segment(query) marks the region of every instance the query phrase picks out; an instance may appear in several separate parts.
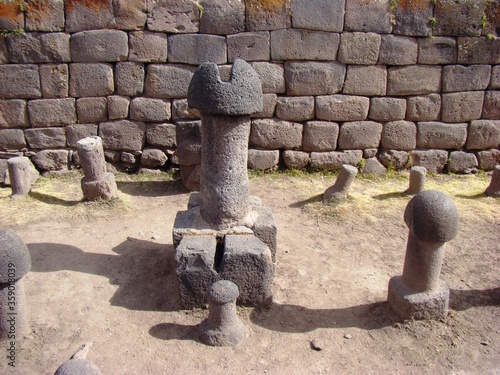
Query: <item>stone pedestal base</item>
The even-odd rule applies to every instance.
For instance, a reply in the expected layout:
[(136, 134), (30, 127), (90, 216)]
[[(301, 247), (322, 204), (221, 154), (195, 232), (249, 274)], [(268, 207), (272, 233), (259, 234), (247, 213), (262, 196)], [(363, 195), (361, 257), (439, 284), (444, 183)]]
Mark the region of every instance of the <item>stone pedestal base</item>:
[(110, 172), (106, 172), (99, 180), (90, 180), (85, 177), (81, 180), (81, 185), (84, 197), (85, 200), (106, 199), (110, 199), (117, 196), (118, 192), (116, 183), (114, 175)]
[(401, 317), (405, 319), (424, 320), (438, 320), (446, 317), (448, 313), (449, 299), (449, 289), (446, 283), (440, 280), (438, 286), (435, 290), (417, 293), (411, 290), (402, 283), (401, 276), (395, 276), (390, 279), (388, 290), (388, 301), (392, 309)]

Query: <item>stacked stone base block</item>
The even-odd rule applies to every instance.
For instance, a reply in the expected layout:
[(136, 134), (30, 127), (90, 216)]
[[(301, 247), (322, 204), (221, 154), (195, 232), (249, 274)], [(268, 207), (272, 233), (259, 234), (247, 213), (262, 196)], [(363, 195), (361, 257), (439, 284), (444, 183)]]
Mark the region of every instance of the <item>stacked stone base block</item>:
[(99, 180), (89, 179), (85, 177), (81, 179), (81, 186), (84, 196), (86, 200), (105, 199), (110, 199), (117, 196), (118, 192), (117, 187), (113, 173), (107, 172), (101, 176)]

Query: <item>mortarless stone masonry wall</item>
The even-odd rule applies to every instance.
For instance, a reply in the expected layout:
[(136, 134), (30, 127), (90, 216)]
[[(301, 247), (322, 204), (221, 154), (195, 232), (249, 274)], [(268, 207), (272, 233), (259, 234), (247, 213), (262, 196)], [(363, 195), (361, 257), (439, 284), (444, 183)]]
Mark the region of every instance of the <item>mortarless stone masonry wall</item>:
[(78, 164), (76, 144), (79, 139), (94, 135), (102, 137), (107, 160), (132, 170), (139, 167), (164, 168), (181, 164), (194, 170), (199, 161), (200, 148), (195, 141), (182, 141), (185, 146), (177, 151), (176, 129), (188, 126), (196, 139), (198, 111), (187, 108), (186, 98), (188, 85), (196, 66), (207, 61), (218, 63), (223, 77), (229, 70), (229, 66), (237, 57), (247, 60), (261, 76), (264, 95), (264, 110), (252, 119), (249, 149), (249, 167), (262, 169), (273, 168), (280, 163), (288, 167), (334, 169), (343, 164), (364, 165), (363, 172), (382, 173), (387, 166), (399, 169), (419, 164), (431, 171), (467, 172), (479, 168), (490, 170), (500, 162), (500, 37), (500, 0), (263, 0), (106, 0), (0, 0), (0, 87), (0, 172), (9, 157), (27, 155), (41, 171), (64, 170)]

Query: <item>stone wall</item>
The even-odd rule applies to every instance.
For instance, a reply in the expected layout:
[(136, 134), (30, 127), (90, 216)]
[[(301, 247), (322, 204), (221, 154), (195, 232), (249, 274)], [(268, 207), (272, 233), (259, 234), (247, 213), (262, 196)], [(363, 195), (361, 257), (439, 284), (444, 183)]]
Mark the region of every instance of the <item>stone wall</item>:
[[(129, 169), (196, 165), (199, 161), (197, 112), (187, 107), (186, 96), (188, 84), (197, 65), (206, 61), (218, 63), (223, 77), (227, 77), (230, 65), (238, 57), (251, 63), (262, 79), (265, 106), (263, 112), (253, 116), (249, 148), (249, 167), (261, 169), (274, 168), (279, 164), (299, 168), (335, 169), (344, 163), (361, 166), (365, 172), (381, 173), (388, 167), (398, 169), (420, 164), (432, 171), (470, 172), (478, 168), (490, 170), (500, 162), (500, 40), (500, 0), (168, 0), (0, 0), (0, 126), (0, 171), (10, 156), (28, 155), (41, 171), (64, 170), (78, 164), (76, 141), (90, 135), (102, 136), (107, 160)], [(191, 134), (192, 140), (179, 139), (179, 132)]]

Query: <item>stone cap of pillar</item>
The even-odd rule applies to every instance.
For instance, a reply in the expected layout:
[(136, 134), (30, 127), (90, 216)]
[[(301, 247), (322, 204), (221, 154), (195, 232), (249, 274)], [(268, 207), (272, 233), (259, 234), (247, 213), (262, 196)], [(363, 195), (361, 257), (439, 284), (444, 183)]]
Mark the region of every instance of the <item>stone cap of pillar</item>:
[(221, 303), (228, 303), (232, 301), (236, 301), (239, 295), (239, 291), (238, 286), (234, 283), (228, 280), (221, 280), (214, 283), (209, 289), (208, 294), (208, 298), (210, 302)]
[(187, 97), (189, 106), (196, 108), (203, 113), (214, 115), (248, 115), (261, 112), (263, 107), (262, 88), (260, 79), (253, 67), (243, 60), (236, 59), (233, 65), (229, 81), (222, 81), (216, 63), (205, 63), (199, 66), (195, 72), (189, 85)]
[(31, 257), (28, 249), (19, 236), (12, 230), (0, 228), (0, 283), (9, 283), (13, 280), (17, 281), (25, 275), (31, 268)]
[(445, 194), (439, 191), (433, 190), (428, 190), (416, 194), (409, 202), (405, 210), (404, 219), (412, 234), (418, 239), (422, 241), (439, 242), (446, 242), (455, 238), (458, 230), (458, 214), (457, 209), (453, 201)]
[(90, 151), (94, 149), (99, 146), (102, 147), (102, 139), (98, 136), (89, 136), (78, 141), (77, 144), (77, 149), (88, 151)]

